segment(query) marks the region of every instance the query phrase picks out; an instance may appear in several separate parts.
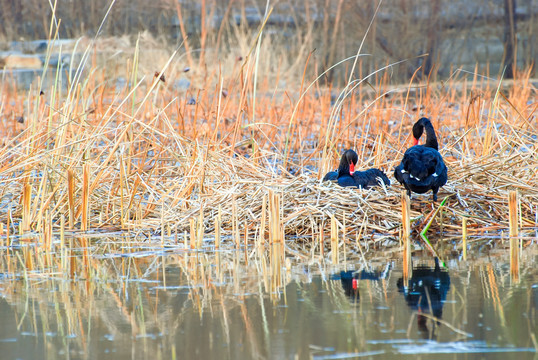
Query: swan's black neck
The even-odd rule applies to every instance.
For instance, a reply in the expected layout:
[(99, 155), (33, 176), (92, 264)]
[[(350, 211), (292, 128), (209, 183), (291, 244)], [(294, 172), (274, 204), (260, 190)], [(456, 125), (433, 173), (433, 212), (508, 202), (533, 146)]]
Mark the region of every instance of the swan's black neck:
[(426, 133), (426, 140), (423, 146), (429, 147), (438, 150), (438, 143), (435, 131), (431, 122), (428, 118), (420, 118), (417, 122), (413, 128), (413, 135), (418, 141), (424, 130)]
[(345, 151), (341, 158), (338, 169), (338, 175), (341, 176), (346, 175), (350, 175), (350, 166), (351, 164), (355, 165), (357, 163), (358, 159), (358, 155), (352, 150), (348, 150), (346, 151)]
[(435, 272), (439, 272), (440, 270), (440, 266), (438, 257), (436, 257), (434, 258), (435, 264), (434, 272), (435, 270)]
[(350, 167), (348, 163), (343, 159), (341, 159), (338, 169), (338, 174), (347, 175), (351, 174), (350, 173)]

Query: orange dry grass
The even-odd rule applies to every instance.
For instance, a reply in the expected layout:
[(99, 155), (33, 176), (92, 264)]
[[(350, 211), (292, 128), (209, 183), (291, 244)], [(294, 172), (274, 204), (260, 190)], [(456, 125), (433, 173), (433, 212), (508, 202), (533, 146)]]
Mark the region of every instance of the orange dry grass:
[[(519, 189), (522, 227), (534, 227), (538, 201), (536, 89), (524, 74), (519, 81), (501, 83), (455, 76), (446, 83), (391, 85), (382, 72), (375, 83), (362, 83), (346, 99), (330, 119), (336, 89), (324, 88), (317, 83), (300, 97), (311, 81), (305, 79), (303, 87), (291, 85), (281, 88), (267, 77), (256, 75), (253, 56), (233, 65), (229, 72), (217, 70), (208, 73), (202, 87), (179, 91), (171, 85), (178, 72), (165, 73), (166, 82), (159, 81), (159, 74), (128, 74), (133, 81), (119, 89), (95, 68), (85, 81), (65, 92), (53, 87), (40, 96), (34, 88), (28, 94), (3, 89), (0, 134), (3, 146), (0, 152), (0, 174), (3, 183), (0, 222), (16, 227), (24, 216), (24, 231), (43, 231), (47, 212), (58, 232), (61, 217), (74, 218), (73, 230), (86, 227), (85, 215), (88, 210), (87, 229), (119, 229), (135, 232), (161, 230), (168, 226), (175, 234), (189, 233), (191, 218), (202, 232), (213, 234), (218, 208), (222, 208), (222, 236), (248, 234), (265, 237), (268, 227), (260, 228), (264, 198), (273, 191), (281, 196), (282, 221), (286, 234), (318, 236), (328, 232), (331, 217), (335, 218), (339, 227), (346, 223), (344, 238), (361, 234), (364, 246), (384, 240), (394, 244), (399, 235), (401, 224), (399, 193), (401, 189), (392, 176), (392, 171), (406, 149), (411, 125), (421, 115), (429, 116), (437, 130), (443, 154), (449, 168), (449, 181), (439, 196), (451, 196), (445, 211), (445, 231), (458, 231), (462, 215), (469, 218), (469, 233), (503, 229), (508, 225), (507, 192), (511, 189)], [(359, 155), (359, 169), (375, 166), (385, 169), (394, 184), (386, 189), (361, 190), (340, 188), (332, 184), (320, 183), (324, 170), (335, 167), (344, 148), (355, 148)], [(412, 198), (411, 219), (427, 212), (427, 206), (418, 205), (427, 199), (416, 195)], [(88, 167), (88, 188), (84, 189), (83, 170)], [(68, 179), (71, 172), (74, 180), (70, 187)], [(325, 160), (321, 155), (325, 148), (328, 156)], [(15, 120), (24, 117), (23, 124)]]

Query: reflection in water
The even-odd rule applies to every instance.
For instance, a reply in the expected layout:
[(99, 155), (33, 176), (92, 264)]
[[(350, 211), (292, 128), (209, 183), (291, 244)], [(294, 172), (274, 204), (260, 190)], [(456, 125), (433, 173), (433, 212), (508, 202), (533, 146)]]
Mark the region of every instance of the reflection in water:
[(447, 271), (440, 269), (438, 258), (435, 258), (435, 267), (420, 266), (413, 269), (411, 277), (406, 285), (403, 277), (398, 279), (397, 284), (399, 292), (403, 293), (407, 303), (410, 308), (417, 311), (417, 323), (419, 330), (424, 338), (429, 339), (436, 339), (435, 330), (440, 322), (432, 320), (432, 329), (430, 334), (427, 324), (429, 318), (424, 314), (431, 314), (437, 319), (441, 319), (444, 305), (450, 286), (450, 277)]
[(358, 284), (359, 280), (377, 280), (386, 279), (387, 276), (390, 270), (390, 264), (388, 264), (383, 271), (377, 270), (370, 271), (366, 270), (356, 271), (341, 271), (339, 275), (333, 276), (333, 280), (341, 280), (342, 287), (344, 290), (345, 295), (349, 298), (352, 303), (357, 303), (360, 297), (359, 292)]
[[(0, 358), (12, 359), (74, 358), (79, 359), (241, 359), (366, 358), (399, 359), (403, 353), (420, 353), (423, 359), (439, 359), (439, 348), (466, 354), (465, 359), (480, 359), (489, 351), (488, 358), (505, 359), (507, 351), (534, 355), (533, 337), (537, 327), (533, 284), (538, 282), (534, 255), (522, 261), (521, 284), (511, 284), (507, 259), (480, 263), (451, 263), (450, 281), (447, 273), (439, 269), (415, 269), (407, 288), (402, 288), (405, 298), (397, 291), (401, 274), (399, 262), (376, 267), (369, 271), (342, 272), (318, 259), (287, 263), (277, 275), (273, 272), (268, 252), (222, 250), (199, 252), (140, 243), (115, 241), (90, 241), (85, 253), (82, 244), (71, 247), (72, 251), (41, 252), (29, 247), (0, 247)], [(443, 326), (435, 328), (435, 341), (421, 339), (420, 335), (407, 331), (412, 313), (419, 309), (426, 319), (443, 316)], [(472, 342), (452, 330), (459, 329), (473, 335)], [(330, 277), (326, 274), (335, 271), (340, 275)], [(441, 310), (445, 298), (450, 304)]]
[(340, 274), (340, 278), (342, 286), (344, 290), (345, 295), (349, 298), (351, 302), (358, 302), (360, 296), (358, 288), (358, 280), (353, 277), (354, 271), (342, 271)]

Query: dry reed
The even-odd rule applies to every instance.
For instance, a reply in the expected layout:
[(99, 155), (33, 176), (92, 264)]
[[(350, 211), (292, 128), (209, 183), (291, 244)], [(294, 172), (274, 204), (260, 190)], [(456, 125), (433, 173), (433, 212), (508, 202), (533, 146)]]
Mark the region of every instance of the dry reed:
[(510, 244), (510, 272), (513, 279), (517, 282), (519, 279), (519, 260), (520, 254), (519, 239), (519, 235), (518, 206), (518, 195), (517, 191), (510, 191), (509, 194), (508, 205), (509, 203), (509, 222)]
[(401, 201), (402, 223), (403, 252), (403, 277), (406, 285), (412, 274), (412, 264), (411, 243), (410, 234), (411, 230), (410, 209), (410, 200), (408, 196), (406, 191), (401, 191)]
[[(3, 182), (3, 194), (17, 194), (3, 199), (0, 217), (8, 245), (12, 228), (40, 232), (43, 213), (52, 221), (53, 234), (60, 231), (59, 218), (67, 217), (70, 231), (115, 230), (150, 236), (160, 231), (162, 243), (173, 240), (164, 230), (178, 237), (190, 232), (190, 248), (200, 249), (204, 236), (215, 237), (217, 248), (229, 238), (236, 247), (258, 240), (260, 254), (267, 240), (280, 259), (286, 251), (284, 237), (313, 248), (319, 244), (320, 255), (325, 255), (323, 236), (331, 223), (337, 234), (339, 224), (345, 224), (345, 232), (358, 234), (356, 243), (348, 243), (345, 256), (365, 255), (371, 248), (397, 246), (402, 225), (400, 197), (401, 188), (392, 177), (392, 170), (405, 152), (412, 122), (421, 115), (430, 116), (437, 130), (443, 155), (449, 168), (449, 182), (441, 189), (440, 196), (452, 195), (450, 204), (444, 208), (444, 235), (459, 234), (462, 214), (472, 220), (468, 236), (491, 236), (508, 227), (506, 189), (518, 189), (520, 196), (520, 225), (522, 233), (536, 230), (535, 205), (538, 201), (538, 164), (536, 139), (536, 88), (528, 74), (515, 81), (494, 81), (479, 76), (471, 80), (459, 72), (444, 83), (421, 83), (413, 78), (407, 86), (393, 85), (385, 74), (391, 66), (366, 75), (339, 99), (339, 110), (330, 115), (332, 90), (313, 80), (308, 88), (290, 81), (284, 89), (270, 81), (274, 76), (255, 69), (268, 68), (271, 62), (278, 63), (262, 46), (257, 56), (248, 57), (219, 76), (192, 79), (202, 88), (191, 102), (192, 90), (179, 91), (138, 69), (136, 56), (133, 61), (132, 82), (118, 88), (105, 81), (106, 70), (93, 63), (88, 75), (74, 68), (67, 91), (54, 84), (46, 107), (42, 107), (41, 98), (3, 88), (5, 103), (24, 104), (28, 99), (36, 102), (24, 114), (31, 124), (1, 122), (0, 176)], [(344, 148), (355, 148), (359, 154), (358, 169), (375, 166), (385, 169), (394, 184), (387, 187), (365, 190), (345, 188), (318, 180), (324, 176), (322, 169), (335, 166)], [(429, 196), (411, 195), (408, 217), (417, 220), (429, 205)], [(179, 76), (178, 67), (182, 60), (173, 54), (162, 68), (167, 80)], [(338, 263), (338, 235), (331, 234), (331, 251)], [(13, 108), (2, 108), (4, 119)], [(352, 57), (342, 62), (342, 66), (356, 58)], [(434, 223), (431, 230), (440, 231)]]
[(462, 219), (462, 254), (463, 260), (467, 260), (467, 219), (468, 218), (464, 217)]

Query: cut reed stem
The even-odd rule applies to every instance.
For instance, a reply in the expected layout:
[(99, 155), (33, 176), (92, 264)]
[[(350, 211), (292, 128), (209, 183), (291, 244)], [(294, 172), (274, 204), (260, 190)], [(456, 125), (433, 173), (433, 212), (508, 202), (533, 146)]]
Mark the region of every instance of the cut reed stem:
[(510, 270), (513, 280), (517, 282), (519, 279), (519, 258), (520, 254), (519, 237), (518, 204), (518, 195), (517, 191), (509, 191), (509, 207), (510, 249)]
[(216, 215), (214, 222), (216, 223), (214, 224), (215, 230), (215, 249), (217, 249), (217, 251), (220, 247), (221, 237), (221, 221), (222, 223), (221, 216), (221, 206), (219, 205), (217, 216)]
[(405, 190), (401, 192), (402, 212), (402, 225), (403, 247), (403, 277), (406, 282), (410, 279), (412, 272), (411, 252), (410, 235), (411, 230), (410, 217), (410, 205), (409, 198)]
[(467, 260), (467, 217), (463, 216), (465, 217), (462, 217), (462, 250), (463, 260)]
[(75, 215), (75, 202), (74, 198), (75, 194), (74, 176), (73, 171), (72, 169), (68, 169), (67, 172), (68, 194), (69, 217), (69, 229), (74, 229)]
[(89, 164), (83, 164), (83, 182), (82, 186), (83, 190), (82, 195), (82, 208), (81, 231), (87, 231), (89, 225), (88, 220), (89, 222), (89, 211), (90, 201), (89, 197), (90, 187), (89, 181), (90, 173), (90, 168)]
[(332, 216), (331, 214), (331, 255), (332, 263), (334, 264), (338, 264), (339, 262), (338, 239), (338, 228), (337, 224), (336, 219), (333, 214)]

